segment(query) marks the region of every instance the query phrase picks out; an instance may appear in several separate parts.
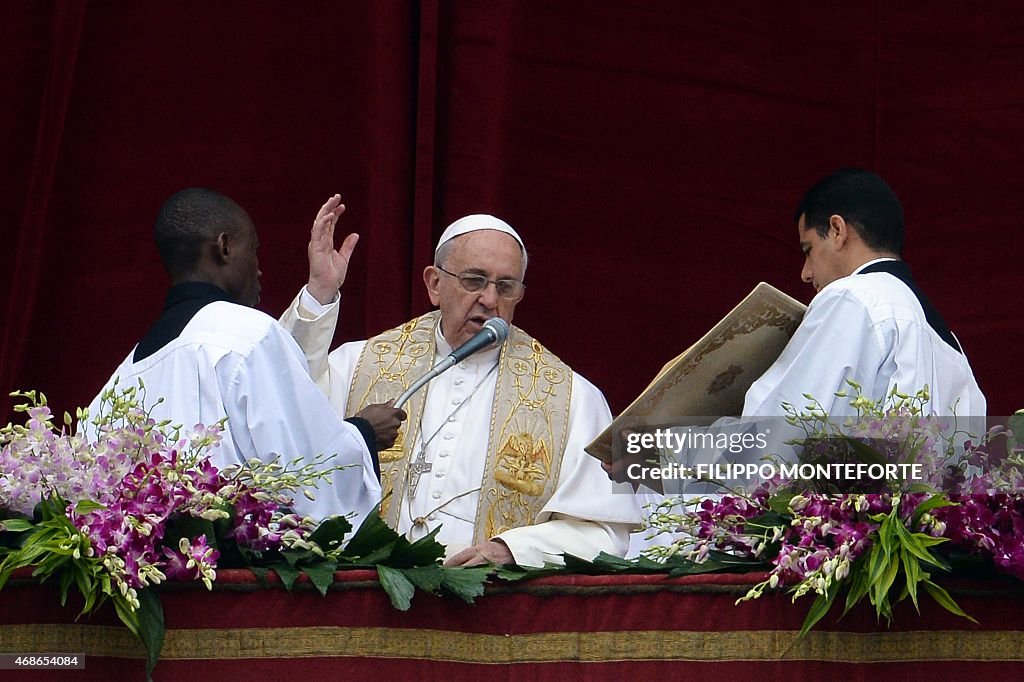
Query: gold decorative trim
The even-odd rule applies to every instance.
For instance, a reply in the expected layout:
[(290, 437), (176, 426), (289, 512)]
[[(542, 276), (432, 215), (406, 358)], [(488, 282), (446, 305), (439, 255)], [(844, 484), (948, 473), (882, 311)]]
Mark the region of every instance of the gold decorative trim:
[[(434, 311), (385, 332), (368, 340), (358, 358), (347, 401), (347, 416), (351, 416), (370, 404), (383, 403), (396, 398), (431, 367), (435, 353), (435, 331), (440, 312)], [(406, 411), (409, 417), (401, 426), (395, 442), (391, 448), (378, 453), (381, 470), (382, 497), (381, 516), (394, 528), (398, 527), (400, 503), (392, 506), (392, 501), (403, 494), (412, 449), (417, 440), (425, 403), (426, 389), (414, 394), (406, 405)]]
[[(190, 660), (337, 657), (396, 658), (489, 664), (573, 662), (596, 663), (623, 661), (825, 661), (851, 663), (966, 661), (1024, 662), (1024, 634), (1018, 631), (919, 631), (863, 633), (813, 631), (800, 640), (795, 631), (738, 631), (720, 632), (684, 631), (556, 632), (493, 635), (433, 629), (316, 626), (310, 627), (208, 629), (167, 629), (161, 660)], [(121, 658), (144, 658), (140, 643), (123, 627), (64, 624), (0, 625), (0, 653), (34, 653), (72, 651), (90, 656)]]
[(533, 524), (556, 488), (567, 437), (572, 386), (572, 371), (567, 365), (521, 329), (513, 326), (500, 354), (498, 376), (492, 412), (484, 482), (477, 507), (474, 542), (482, 542), (510, 529)]

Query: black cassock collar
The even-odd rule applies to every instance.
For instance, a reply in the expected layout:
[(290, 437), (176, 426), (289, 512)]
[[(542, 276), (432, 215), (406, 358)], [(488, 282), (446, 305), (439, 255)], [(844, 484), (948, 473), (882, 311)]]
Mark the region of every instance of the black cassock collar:
[(921, 305), (928, 323), (945, 342), (962, 354), (962, 348), (944, 321), (942, 317), (920, 289), (912, 277), (909, 266), (903, 260), (886, 260), (873, 263), (863, 268), (858, 274), (865, 274), (877, 272), (884, 272), (892, 275), (905, 284), (915, 296)]
[(178, 338), (189, 321), (205, 306), (216, 301), (233, 302), (229, 294), (218, 286), (203, 282), (186, 282), (173, 286), (167, 293), (163, 312), (139, 343), (133, 355), (133, 362), (138, 362), (152, 355), (172, 341)]

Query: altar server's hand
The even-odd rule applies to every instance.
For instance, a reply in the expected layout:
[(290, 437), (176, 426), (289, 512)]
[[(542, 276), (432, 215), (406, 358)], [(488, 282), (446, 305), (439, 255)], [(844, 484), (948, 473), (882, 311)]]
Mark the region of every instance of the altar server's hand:
[(353, 416), (362, 418), (368, 421), (374, 430), (378, 451), (388, 450), (392, 446), (397, 438), (401, 424), (407, 417), (406, 411), (392, 407), (395, 401), (393, 400), (386, 403), (369, 405)]
[(306, 290), (323, 305), (331, 303), (345, 280), (350, 259), (359, 238), (358, 234), (352, 233), (345, 238), (339, 249), (334, 250), (334, 229), (338, 219), (345, 210), (345, 205), (341, 203), (341, 195), (335, 194), (321, 207), (314, 222), (308, 247), (309, 269), (309, 279)]
[(514, 563), (514, 557), (505, 543), (499, 540), (489, 540), (465, 549), (451, 557), (444, 562), (444, 566), (473, 566), (487, 564), (501, 565)]

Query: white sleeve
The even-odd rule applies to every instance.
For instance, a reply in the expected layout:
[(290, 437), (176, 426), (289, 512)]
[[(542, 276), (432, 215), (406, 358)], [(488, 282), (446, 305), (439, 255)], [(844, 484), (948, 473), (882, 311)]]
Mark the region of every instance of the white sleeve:
[(567, 517), (556, 513), (543, 523), (511, 529), (497, 536), (508, 546), (517, 564), (524, 566), (541, 567), (545, 562), (562, 563), (562, 553), (569, 554), (588, 560), (592, 559), (602, 552), (621, 557), (625, 555), (629, 545), (630, 524), (597, 522)]
[(337, 415), (305, 371), (301, 351), (284, 329), (275, 323), (251, 352), (244, 356), (236, 353), (229, 354), (216, 366), (231, 431), (241, 454), (246, 458), (254, 456), (265, 462), (277, 454), (286, 462), (296, 458), (309, 461), (318, 454), (335, 455), (330, 464), (347, 468), (332, 473), (330, 486), (320, 485), (313, 503), (301, 494), (296, 495), (296, 511), (318, 518), (330, 515), (356, 512), (355, 526), (380, 499), (380, 488), (366, 444), (355, 426), (345, 422)]
[(331, 303), (324, 307), (303, 288), (279, 320), (282, 327), (290, 333), (305, 355), (309, 374), (324, 393), (328, 393), (329, 373), (328, 355), (339, 317), (340, 305), (340, 295)]

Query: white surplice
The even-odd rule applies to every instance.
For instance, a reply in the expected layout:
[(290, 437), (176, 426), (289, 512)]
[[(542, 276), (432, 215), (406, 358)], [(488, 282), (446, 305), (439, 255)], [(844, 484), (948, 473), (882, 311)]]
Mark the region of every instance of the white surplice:
[[(338, 417), (309, 377), (302, 352), (288, 333), (272, 318), (252, 308), (221, 301), (206, 304), (187, 324), (180, 335), (155, 353), (134, 363), (134, 348), (103, 389), (110, 388), (117, 376), (121, 388), (135, 386), (141, 378), (145, 386), (144, 406), (158, 422), (166, 418), (188, 430), (199, 424), (211, 425), (227, 417), (222, 443), (212, 451), (212, 460), (219, 468), (256, 458), (266, 462), (278, 454), (284, 463), (300, 457), (307, 463), (320, 454), (335, 455), (329, 466), (348, 465), (312, 491), (317, 499), (311, 502), (299, 491), (295, 496), (295, 511), (316, 518), (354, 512), (353, 525), (358, 524), (380, 499), (380, 488), (367, 447), (357, 428)], [(99, 394), (90, 407), (90, 415), (100, 412)]]
[(837, 279), (820, 290), (807, 309), (804, 319), (776, 362), (746, 392), (743, 416), (780, 416), (782, 402), (788, 402), (799, 410), (807, 404), (806, 393), (818, 400), (828, 414), (838, 417), (857, 413), (846, 398), (835, 397), (834, 392), (845, 390), (852, 395), (847, 379), (858, 382), (865, 397), (875, 401), (884, 399), (894, 388), (911, 396), (927, 385), (931, 398), (927, 408), (932, 414), (982, 418), (986, 413), (986, 402), (965, 355), (946, 343), (929, 324), (919, 301), (909, 287), (888, 272), (857, 274), (867, 263), (850, 276)]
[[(421, 477), (412, 500), (406, 490), (395, 490), (393, 504), (402, 504), (398, 531), (415, 540), (441, 524), (438, 540), (446, 545), (449, 556), (472, 544), (497, 379), (498, 349), (476, 354), (429, 383), (416, 454), (424, 441), (428, 441), (425, 454), (432, 470)], [(499, 535), (520, 565), (540, 566), (546, 561), (558, 562), (563, 552), (590, 560), (602, 551), (620, 556), (627, 550), (629, 530), (639, 523), (639, 510), (628, 486), (611, 483), (597, 462), (582, 449), (612, 421), (609, 407), (599, 389), (574, 372), (570, 405), (568, 435), (556, 489), (534, 525), (511, 529)], [(307, 353), (311, 373), (339, 414), (345, 415), (350, 385), (365, 341), (347, 343), (327, 354), (337, 320), (338, 303), (322, 307), (304, 290), (281, 319)], [(449, 354), (452, 350), (437, 329), (435, 362)], [(416, 526), (413, 521), (421, 516), (427, 523)]]

